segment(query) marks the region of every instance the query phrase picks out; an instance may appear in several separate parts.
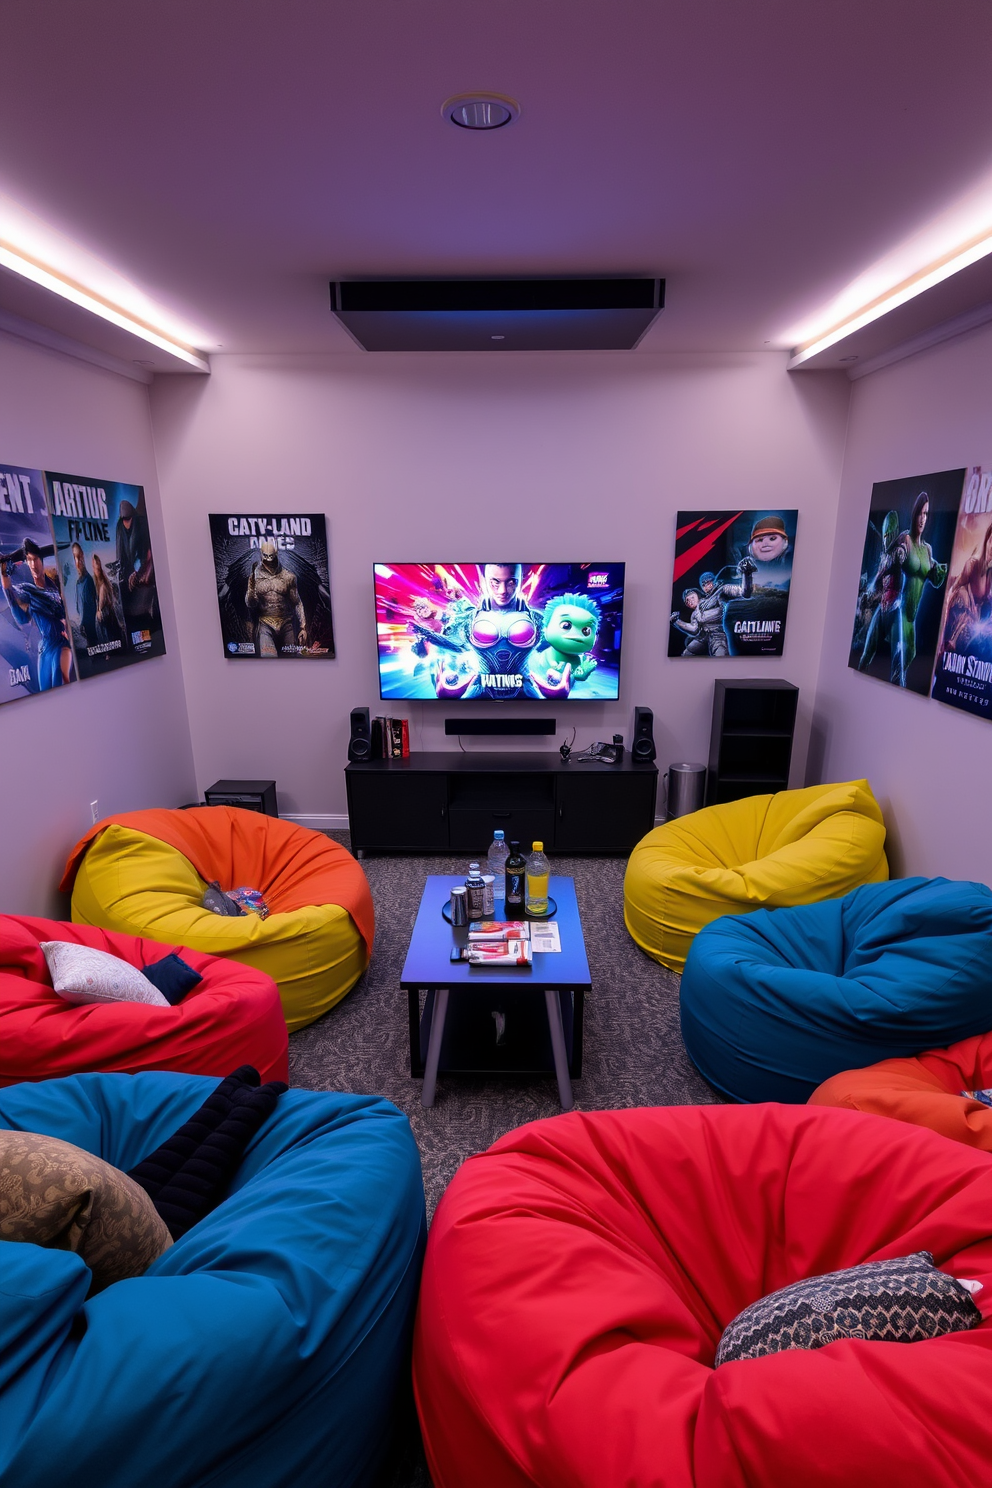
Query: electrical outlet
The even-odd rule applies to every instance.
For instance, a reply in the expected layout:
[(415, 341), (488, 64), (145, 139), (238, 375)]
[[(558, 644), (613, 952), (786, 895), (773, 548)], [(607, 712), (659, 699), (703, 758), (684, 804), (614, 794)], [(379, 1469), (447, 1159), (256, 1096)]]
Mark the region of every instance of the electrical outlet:
[(99, 808), (99, 804), (97, 800), (93, 800), (90, 803), (91, 823), (95, 825), (100, 818)]

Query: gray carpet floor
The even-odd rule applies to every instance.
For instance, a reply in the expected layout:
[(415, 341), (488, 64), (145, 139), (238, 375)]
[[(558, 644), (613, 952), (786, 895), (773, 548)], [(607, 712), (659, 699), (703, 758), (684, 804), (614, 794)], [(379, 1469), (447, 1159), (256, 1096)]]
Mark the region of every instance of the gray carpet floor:
[[(291, 1082), (296, 1087), (383, 1094), (407, 1114), (420, 1150), (429, 1217), (461, 1162), (521, 1124), (561, 1113), (554, 1077), (510, 1078), (439, 1077), (436, 1104), (427, 1111), (420, 1105), (421, 1081), (410, 1076), (407, 996), (398, 985), (426, 875), (466, 873), (464, 857), (370, 857), (363, 861), (376, 908), (375, 950), (368, 971), (340, 1005), (290, 1039)], [(688, 1061), (679, 1033), (678, 978), (644, 955), (628, 935), (623, 922), (622, 895), (625, 858), (553, 858), (552, 873), (573, 877), (593, 983), (585, 1005), (583, 1074), (574, 1084), (577, 1110), (590, 1110), (649, 1105), (717, 1103), (720, 1099)], [(389, 1488), (425, 1488), (429, 1483), (408, 1405), (385, 1482)], [(347, 834), (332, 833), (335, 838), (348, 845)]]

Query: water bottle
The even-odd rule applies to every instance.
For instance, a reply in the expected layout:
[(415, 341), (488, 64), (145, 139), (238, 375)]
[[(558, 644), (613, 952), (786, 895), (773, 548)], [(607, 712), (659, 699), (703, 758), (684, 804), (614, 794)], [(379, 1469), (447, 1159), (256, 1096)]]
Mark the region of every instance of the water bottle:
[(528, 914), (537, 915), (546, 914), (548, 909), (548, 888), (550, 869), (550, 864), (543, 851), (543, 842), (535, 841), (532, 845), (532, 851), (526, 861), (526, 910)]
[(495, 830), (494, 839), (488, 850), (488, 872), (494, 876), (494, 917), (502, 920), (505, 898), (505, 864), (510, 852), (502, 830)]

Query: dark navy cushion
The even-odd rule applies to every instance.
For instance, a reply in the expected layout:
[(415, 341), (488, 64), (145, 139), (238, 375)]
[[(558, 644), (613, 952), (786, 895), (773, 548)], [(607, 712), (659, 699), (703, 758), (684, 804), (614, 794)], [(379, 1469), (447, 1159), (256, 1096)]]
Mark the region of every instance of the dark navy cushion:
[(171, 1005), (179, 1003), (186, 994), (202, 981), (203, 977), (174, 952), (161, 959), (142, 967), (142, 973), (162, 994)]

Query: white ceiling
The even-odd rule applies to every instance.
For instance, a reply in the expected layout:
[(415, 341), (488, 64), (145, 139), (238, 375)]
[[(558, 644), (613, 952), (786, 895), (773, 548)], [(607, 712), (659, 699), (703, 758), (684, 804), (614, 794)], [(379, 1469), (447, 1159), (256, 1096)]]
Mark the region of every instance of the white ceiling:
[[(888, 252), (962, 197), (992, 172), (992, 111), (987, 97), (992, 8), (985, 0), (402, 0), (3, 0), (0, 17), (0, 188), (11, 210), (34, 213), (71, 273), (73, 252), (92, 254), (195, 333), (198, 345), (232, 351), (361, 353), (329, 312), (328, 279), (379, 275), (660, 274), (667, 279), (667, 306), (640, 351), (761, 348), (786, 345), (791, 331)], [(520, 102), (520, 121), (487, 135), (459, 130), (440, 117), (445, 98), (474, 88), (508, 93)], [(9, 293), (0, 302), (27, 312)]]

